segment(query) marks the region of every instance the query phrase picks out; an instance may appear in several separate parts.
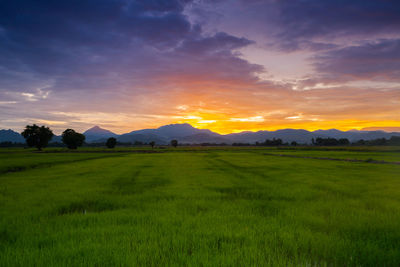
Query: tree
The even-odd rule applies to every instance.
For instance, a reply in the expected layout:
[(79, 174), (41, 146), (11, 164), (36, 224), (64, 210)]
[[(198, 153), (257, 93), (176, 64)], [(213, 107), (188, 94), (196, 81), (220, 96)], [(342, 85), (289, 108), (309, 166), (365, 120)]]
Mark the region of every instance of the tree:
[(85, 137), (83, 134), (76, 132), (72, 129), (66, 129), (62, 134), (62, 140), (64, 144), (66, 144), (69, 149), (77, 149), (77, 147), (82, 146), (83, 143), (85, 139)]
[(153, 141), (149, 142), (149, 143), (152, 148), (153, 149), (155, 145), (155, 141)]
[(350, 143), (350, 141), (346, 138), (342, 138), (338, 140), (338, 144), (341, 145), (349, 145)]
[[(321, 138), (319, 137), (315, 139), (315, 143), (313, 143), (314, 145), (321, 146), (335, 146), (339, 145), (339, 141), (337, 139), (328, 137), (329, 138)], [(346, 142), (347, 138), (345, 141), (343, 138), (342, 142)]]
[(283, 144), (282, 140), (278, 138), (278, 139), (273, 138), (273, 140), (271, 140), (267, 139), (264, 143), (264, 145), (269, 146), (279, 146)]
[(357, 141), (353, 144), (358, 145), (365, 145), (368, 143), (363, 139), (361, 139)]
[(171, 140), (170, 144), (172, 144), (170, 145), (176, 148), (178, 145), (178, 141), (174, 139), (175, 140)]
[(114, 148), (116, 146), (117, 142), (116, 138), (112, 137), (108, 138), (106, 142), (106, 146), (109, 148)]
[(27, 125), (24, 130), (21, 134), (26, 140), (28, 146), (31, 147), (36, 147), (39, 151), (43, 149), (42, 148), (46, 147), (48, 143), (54, 135), (52, 131), (47, 127), (43, 126), (40, 127), (35, 124), (31, 125)]
[(390, 141), (389, 139), (389, 144), (392, 145), (400, 145), (400, 136), (391, 136)]

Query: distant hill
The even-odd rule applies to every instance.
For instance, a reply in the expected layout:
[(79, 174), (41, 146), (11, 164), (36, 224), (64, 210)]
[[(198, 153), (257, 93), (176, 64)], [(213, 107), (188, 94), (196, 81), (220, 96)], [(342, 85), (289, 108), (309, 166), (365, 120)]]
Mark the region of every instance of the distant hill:
[(207, 133), (198, 133), (196, 134), (195, 134), (179, 138), (178, 139), (179, 142), (193, 144), (193, 143), (197, 144), (204, 143), (212, 143), (217, 144), (224, 143), (228, 144), (232, 143), (232, 141), (223, 136), (219, 135), (215, 135)]
[[(10, 129), (8, 130), (0, 130), (0, 142), (7, 142), (20, 143), (24, 143), (26, 142), (22, 135), (21, 134)], [(61, 136), (58, 136), (54, 135), (51, 140), (50, 142), (61, 142)]]
[(362, 131), (378, 131), (382, 130), (386, 132), (400, 132), (400, 127), (386, 127), (382, 128), (378, 127), (365, 127), (367, 128), (363, 128)]
[(236, 143), (248, 143), (263, 142), (267, 139), (279, 138), (286, 142), (290, 142), (295, 141), (299, 143), (305, 143), (310, 144), (312, 139), (320, 137), (325, 138), (330, 137), (338, 139), (342, 138), (346, 138), (353, 142), (361, 139), (370, 140), (380, 138), (389, 138), (394, 135), (400, 136), (399, 132), (389, 133), (382, 131), (359, 131), (355, 130), (349, 131), (342, 131), (334, 129), (326, 130), (309, 131), (300, 129), (285, 129), (274, 131), (265, 131), (251, 132), (247, 131), (239, 133), (234, 133), (225, 135), (221, 135), (206, 129), (198, 129), (193, 127), (189, 124), (172, 124), (153, 129), (146, 129), (134, 131), (118, 136), (117, 139), (122, 142), (132, 142), (136, 141), (145, 142), (154, 141), (158, 144), (168, 144), (170, 140), (175, 139), (182, 143), (225, 143), (229, 144)]
[(83, 133), (85, 135), (86, 139), (85, 141), (90, 143), (91, 142), (101, 141), (101, 140), (110, 138), (111, 137), (117, 137), (118, 135), (108, 130), (99, 127), (99, 126), (95, 126), (87, 130)]
[[(352, 142), (362, 139), (369, 140), (380, 138), (384, 138), (388, 139), (392, 136), (400, 136), (400, 132), (368, 131), (360, 131), (356, 130), (342, 131), (336, 129), (324, 130), (310, 131), (299, 129), (285, 129), (273, 131), (261, 131), (253, 132), (247, 131), (223, 135), (211, 131), (207, 129), (199, 129), (195, 128), (189, 124), (173, 124), (167, 125), (154, 129), (145, 129), (133, 131), (125, 134), (118, 135), (108, 130), (95, 126), (84, 132), (87, 143), (100, 142), (104, 142), (110, 137), (115, 137), (120, 142), (128, 142), (133, 143), (136, 141), (146, 143), (154, 141), (158, 144), (168, 144), (172, 139), (176, 139), (181, 143), (193, 144), (208, 143), (224, 143), (228, 144), (237, 143), (248, 143), (263, 142), (267, 139), (279, 138), (286, 142), (290, 142), (294, 141), (301, 143), (310, 144), (312, 139), (320, 137), (325, 138), (329, 137), (338, 139), (345, 138)], [(0, 130), (0, 142), (7, 141), (24, 143), (25, 141), (20, 134), (11, 130)], [(61, 141), (61, 136), (54, 136), (51, 142)]]
[(168, 144), (172, 139), (176, 139), (181, 142), (192, 143), (197, 143), (200, 139), (194, 137), (200, 134), (208, 136), (203, 140), (212, 140), (212, 138), (219, 137), (222, 142), (224, 140), (221, 135), (218, 134), (206, 129), (199, 129), (195, 128), (189, 124), (185, 123), (186, 124), (173, 124), (162, 126), (158, 128), (154, 129), (145, 129), (141, 130), (133, 131), (129, 133), (120, 135), (117, 140), (121, 142), (136, 142), (134, 141), (147, 142), (154, 141), (158, 144)]
[(119, 142), (130, 143), (139, 142), (148, 143), (152, 141), (153, 141), (157, 144), (166, 144), (170, 141), (169, 140), (152, 133), (131, 133), (127, 134), (124, 134), (117, 137), (117, 141)]
[(10, 129), (8, 130), (0, 130), (0, 142), (4, 142), (6, 141), (16, 143), (25, 143), (25, 140), (20, 133), (14, 131)]

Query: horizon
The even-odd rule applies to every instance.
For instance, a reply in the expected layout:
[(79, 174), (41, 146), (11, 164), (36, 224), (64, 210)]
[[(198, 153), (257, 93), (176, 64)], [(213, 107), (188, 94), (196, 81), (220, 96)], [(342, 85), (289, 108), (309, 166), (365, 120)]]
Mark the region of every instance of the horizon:
[(23, 1), (5, 1), (0, 4), (0, 54), (4, 60), (0, 64), (0, 129), (16, 129), (20, 131), (28, 124), (46, 125), (58, 133), (69, 127), (83, 132), (94, 124), (119, 134), (135, 130), (154, 128), (169, 124), (188, 123), (197, 129), (207, 129), (220, 134), (265, 130), (302, 129), (309, 131), (335, 129), (343, 131), (370, 129), (390, 132), (394, 129), (400, 130), (400, 3), (373, 0), (345, 2), (317, 1), (217, 1), (177, 0), (165, 1), (87, 0), (79, 2), (61, 1)]
[[(387, 133), (400, 133), (400, 127), (396, 128), (393, 128), (389, 130), (375, 129), (360, 129), (362, 130), (352, 129), (344, 131), (336, 128), (324, 129), (309, 130), (300, 128), (282, 128), (274, 130), (262, 130), (264, 129), (254, 131), (248, 130), (226, 133), (220, 133), (213, 131), (210, 129), (202, 128), (198, 128), (194, 126), (189, 123), (173, 123), (171, 124), (167, 124), (152, 128), (146, 128), (130, 130), (126, 132), (115, 132), (107, 128), (98, 125), (94, 125), (86, 129), (77, 132), (84, 133), (97, 127), (103, 130), (109, 131), (114, 134), (119, 135), (128, 134), (135, 131), (145, 130), (152, 129), (150, 130), (158, 129), (164, 126), (188, 125), (196, 129), (203, 130), (209, 130), (215, 133), (222, 135), (227, 135), (236, 133), (251, 132), (256, 133), (254, 132), (264, 131), (273, 132), (281, 130), (304, 130), (309, 132), (322, 131), (336, 130), (344, 132), (353, 131), (366, 131), (364, 132), (381, 131)], [(9, 128), (10, 129), (0, 129), (1, 130), (11, 130), (18, 133), (22, 132), (22, 130), (17, 130)], [(54, 134), (60, 136), (63, 130), (60, 131), (53, 131)], [(48, 127), (53, 130), (50, 126), (44, 125)], [(64, 130), (69, 128), (71, 127), (66, 127)], [(41, 126), (43, 125), (38, 125)]]

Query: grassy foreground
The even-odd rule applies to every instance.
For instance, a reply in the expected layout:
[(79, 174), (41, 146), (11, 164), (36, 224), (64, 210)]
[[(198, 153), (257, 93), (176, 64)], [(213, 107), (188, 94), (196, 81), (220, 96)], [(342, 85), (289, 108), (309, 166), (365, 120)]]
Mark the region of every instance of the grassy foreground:
[[(400, 165), (284, 157), (271, 155), (271, 149), (225, 149), (188, 151), (182, 150), (175, 152), (167, 150), (162, 153), (102, 153), (38, 153), (20, 150), (0, 151), (0, 266), (172, 266), (286, 266), (290, 265), (317, 266), (399, 266), (400, 259)], [(276, 153), (330, 157), (400, 161), (398, 152), (302, 151)]]

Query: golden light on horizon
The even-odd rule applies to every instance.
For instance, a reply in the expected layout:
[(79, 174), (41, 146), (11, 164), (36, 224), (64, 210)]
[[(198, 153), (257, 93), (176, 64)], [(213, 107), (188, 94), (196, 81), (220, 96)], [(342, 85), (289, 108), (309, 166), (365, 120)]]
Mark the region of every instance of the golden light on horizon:
[(301, 115), (289, 117), (285, 120), (269, 119), (259, 115), (248, 117), (231, 117), (226, 114), (194, 113), (193, 112), (176, 120), (172, 121), (172, 123), (189, 123), (194, 127), (200, 129), (207, 129), (220, 134), (224, 134), (235, 133), (245, 131), (256, 131), (265, 130), (272, 131), (289, 128), (294, 129), (302, 129), (310, 131), (332, 129), (336, 129), (344, 131), (353, 130), (361, 130), (365, 128), (369, 128), (376, 127), (377, 129), (394, 128), (400, 127), (400, 121), (394, 120), (371, 121), (367, 120), (348, 119), (340, 120), (326, 120), (321, 118), (317, 119), (313, 118), (303, 119)]

